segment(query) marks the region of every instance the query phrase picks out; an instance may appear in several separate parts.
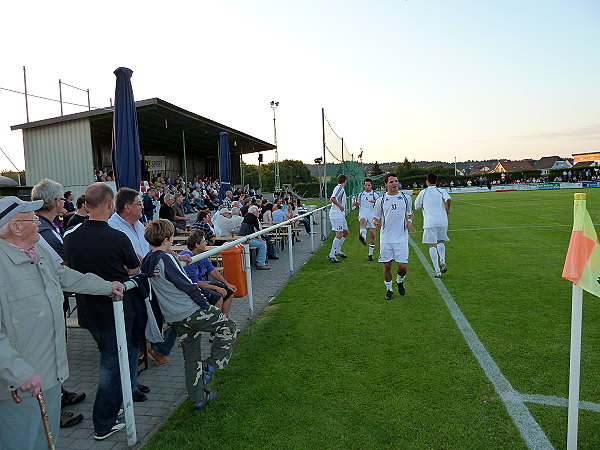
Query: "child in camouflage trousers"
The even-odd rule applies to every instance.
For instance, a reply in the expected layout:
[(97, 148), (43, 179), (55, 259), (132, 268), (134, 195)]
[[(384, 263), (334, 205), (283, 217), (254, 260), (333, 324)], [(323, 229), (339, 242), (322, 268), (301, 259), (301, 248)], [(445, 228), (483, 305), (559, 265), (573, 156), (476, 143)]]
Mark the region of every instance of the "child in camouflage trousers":
[[(179, 336), (183, 350), (185, 363), (186, 383), (188, 394), (196, 409), (202, 409), (208, 402), (216, 397), (216, 392), (211, 390), (209, 384), (217, 368), (224, 369), (229, 361), (237, 334), (236, 323), (223, 314), (219, 309), (209, 304), (197, 285), (190, 280), (176, 258), (170, 253), (174, 232), (173, 224), (164, 218), (148, 222), (144, 234), (152, 249), (142, 261), (141, 271), (149, 280), (159, 304), (163, 316)], [(201, 334), (203, 332), (215, 333), (209, 357), (203, 362), (201, 358)]]

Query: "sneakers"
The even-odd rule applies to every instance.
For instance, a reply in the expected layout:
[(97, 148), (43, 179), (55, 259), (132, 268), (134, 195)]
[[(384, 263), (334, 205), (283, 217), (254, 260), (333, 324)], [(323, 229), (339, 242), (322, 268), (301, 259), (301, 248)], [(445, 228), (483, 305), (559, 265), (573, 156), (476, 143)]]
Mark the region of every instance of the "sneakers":
[(368, 257), (368, 261), (374, 261), (373, 255), (369, 255)]
[(398, 291), (401, 296), (405, 295), (405, 288), (403, 284), (403, 282), (399, 282), (398, 284), (397, 282)]
[(328, 260), (332, 262), (333, 263), (337, 263), (341, 262), (341, 261), (334, 257), (328, 256)]
[(151, 390), (148, 386), (141, 384), (138, 383), (138, 390), (143, 393), (145, 394), (150, 392)]
[(61, 402), (61, 409), (66, 406), (78, 404), (86, 398), (86, 394), (82, 392), (82, 393), (69, 392), (65, 390), (66, 391), (62, 391)]
[(270, 267), (267, 265), (263, 265), (261, 266), (256, 266), (256, 269), (259, 270), (270, 270)]
[(338, 257), (344, 258), (342, 259), (348, 258), (348, 256), (341, 252), (335, 255)]
[(150, 348), (147, 351), (147, 352), (151, 359), (155, 361), (158, 366), (163, 366), (168, 364), (172, 361), (166, 356), (162, 355)]
[(208, 390), (205, 390), (205, 395), (203, 399), (199, 402), (195, 404), (194, 405), (194, 409), (199, 410), (203, 409), (208, 403), (208, 402), (213, 400), (217, 397), (218, 393), (217, 391)]
[(364, 236), (361, 234), (359, 234), (359, 239), (362, 244), (365, 245), (367, 244), (366, 240), (366, 236)]
[(445, 263), (445, 261), (440, 261), (440, 269), (441, 273), (446, 273), (447, 271), (447, 267)]
[(65, 411), (60, 413), (60, 428), (68, 428), (76, 425), (83, 420), (83, 414), (76, 414), (72, 412), (67, 412)]
[(388, 300), (392, 300), (393, 298), (393, 292), (392, 290), (388, 290), (385, 295), (385, 299)]
[(434, 277), (439, 278), (441, 278), (441, 272), (435, 272)]
[(99, 441), (107, 438), (115, 433), (124, 429), (126, 424), (122, 423), (118, 423), (118, 422), (108, 431), (103, 433), (95, 432), (94, 435), (94, 439)]

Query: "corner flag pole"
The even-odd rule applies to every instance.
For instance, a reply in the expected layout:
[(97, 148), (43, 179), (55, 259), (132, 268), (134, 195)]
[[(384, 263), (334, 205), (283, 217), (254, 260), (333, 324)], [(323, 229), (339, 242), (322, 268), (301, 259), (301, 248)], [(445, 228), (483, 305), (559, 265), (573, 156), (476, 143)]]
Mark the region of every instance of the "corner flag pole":
[(583, 289), (577, 285), (573, 283), (572, 294), (572, 309), (571, 332), (570, 359), (569, 387), (568, 414), (567, 450), (577, 450), (578, 419), (579, 397), (580, 371), (581, 345), (582, 317), (582, 307)]
[[(577, 450), (577, 444), (580, 377), (583, 290), (580, 284), (589, 278), (582, 275), (591, 261), (590, 254), (585, 254), (585, 239), (592, 241), (594, 246), (597, 242), (596, 234), (586, 208), (586, 193), (574, 193), (574, 225), (564, 270), (563, 277), (572, 281), (572, 308), (570, 354), (568, 413), (567, 450)], [(583, 285), (589, 290), (589, 282)]]

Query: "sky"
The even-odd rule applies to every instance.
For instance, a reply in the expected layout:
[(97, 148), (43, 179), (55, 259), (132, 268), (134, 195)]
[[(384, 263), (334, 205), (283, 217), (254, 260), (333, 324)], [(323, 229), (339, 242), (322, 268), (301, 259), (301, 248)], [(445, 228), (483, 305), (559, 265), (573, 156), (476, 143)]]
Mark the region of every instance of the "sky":
[[(136, 101), (156, 97), (266, 141), (274, 143), (272, 100), (279, 102), (276, 117), (279, 159), (300, 159), (309, 164), (323, 153), (321, 114), (322, 107), (330, 126), (355, 156), (363, 150), (363, 161), (442, 160), (517, 159), (600, 151), (600, 57), (600, 3), (596, 0), (374, 0), (370, 1), (288, 0), (156, 1), (49, 2), (34, 1), (4, 3), (2, 8), (0, 88), (23, 91), (23, 65), (27, 69), (28, 93), (58, 99), (58, 80), (90, 91), (92, 107), (107, 107), (115, 89), (114, 69), (122, 65), (133, 70), (132, 84)], [(0, 147), (20, 169), (25, 167), (21, 131), (11, 131), (9, 126), (26, 122), (24, 96), (0, 89)], [(60, 116), (60, 103), (29, 98), (30, 121)], [(87, 93), (63, 86), (63, 100), (87, 105)], [(79, 112), (86, 108), (64, 105), (65, 114)], [(13, 167), (0, 153), (0, 170)], [(247, 155), (244, 161), (256, 165), (257, 155)], [(272, 160), (275, 152), (266, 152), (265, 162)], [(332, 153), (339, 155), (328, 138)]]

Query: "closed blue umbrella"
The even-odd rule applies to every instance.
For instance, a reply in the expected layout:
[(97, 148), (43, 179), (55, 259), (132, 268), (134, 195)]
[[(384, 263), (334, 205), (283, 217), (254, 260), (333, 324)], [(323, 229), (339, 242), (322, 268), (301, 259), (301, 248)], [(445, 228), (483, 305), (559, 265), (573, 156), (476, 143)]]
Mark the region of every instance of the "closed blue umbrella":
[(117, 189), (125, 186), (140, 191), (141, 172), (140, 149), (137, 116), (135, 102), (131, 82), (132, 70), (125, 67), (119, 67), (114, 72), (117, 78), (115, 92), (113, 127), (112, 154)]
[(231, 163), (229, 141), (227, 132), (221, 132), (220, 135), (219, 147), (220, 153), (220, 184), (219, 199), (222, 201), (225, 197), (226, 192), (231, 189)]

